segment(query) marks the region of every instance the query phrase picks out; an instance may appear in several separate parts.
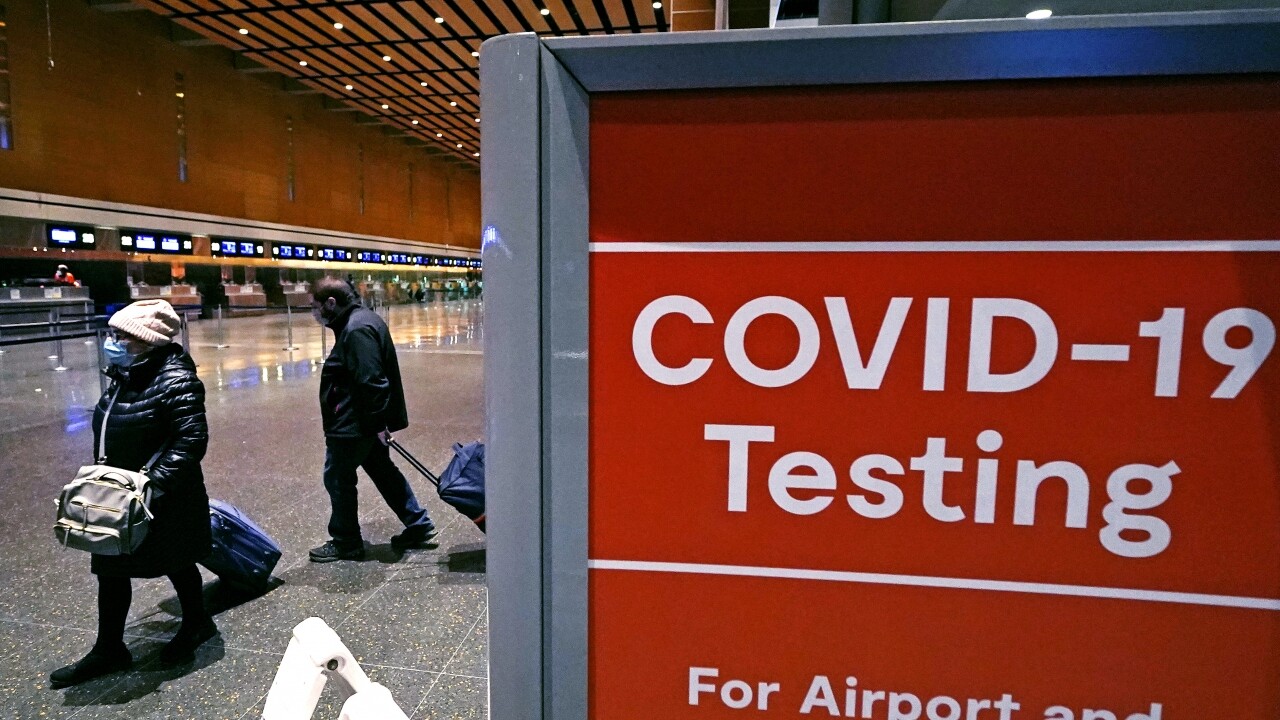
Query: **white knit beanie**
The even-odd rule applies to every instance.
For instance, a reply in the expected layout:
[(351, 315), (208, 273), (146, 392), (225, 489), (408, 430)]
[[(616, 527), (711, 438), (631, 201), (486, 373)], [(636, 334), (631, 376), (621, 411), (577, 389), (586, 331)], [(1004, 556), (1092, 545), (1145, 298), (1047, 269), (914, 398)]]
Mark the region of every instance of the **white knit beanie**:
[(181, 322), (175, 311), (167, 301), (160, 299), (150, 299), (135, 302), (117, 311), (109, 320), (109, 326), (128, 334), (153, 346), (161, 346), (169, 344), (179, 331)]

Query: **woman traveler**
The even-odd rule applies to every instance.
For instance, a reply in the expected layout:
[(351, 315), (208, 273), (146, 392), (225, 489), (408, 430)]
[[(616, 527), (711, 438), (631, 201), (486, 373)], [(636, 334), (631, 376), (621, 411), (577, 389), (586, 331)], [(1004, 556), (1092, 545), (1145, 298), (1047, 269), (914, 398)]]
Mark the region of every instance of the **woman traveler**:
[(196, 566), (211, 550), (209, 507), (200, 464), (206, 450), (208, 438), (203, 387), (191, 358), (174, 339), (181, 322), (168, 301), (148, 300), (133, 303), (114, 314), (108, 322), (114, 336), (104, 344), (111, 384), (98, 402), (94, 415), (95, 446), (104, 431), (107, 462), (115, 467), (141, 469), (162, 446), (166, 448), (148, 472), (151, 520), (148, 534), (135, 552), (121, 556), (91, 555), (91, 569), (98, 579), (98, 627), (96, 643), (85, 657), (50, 674), (53, 687), (66, 687), (130, 667), (133, 659), (122, 638), (131, 601), (131, 578), (168, 577), (175, 589), (183, 613), (180, 629), (160, 653), (166, 663), (189, 662), (198, 646), (218, 633), (203, 603), (203, 581)]

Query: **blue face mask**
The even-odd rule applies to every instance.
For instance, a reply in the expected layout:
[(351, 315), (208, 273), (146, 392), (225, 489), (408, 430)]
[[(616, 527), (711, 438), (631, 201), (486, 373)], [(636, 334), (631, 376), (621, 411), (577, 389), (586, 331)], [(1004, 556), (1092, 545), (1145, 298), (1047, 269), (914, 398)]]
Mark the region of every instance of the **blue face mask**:
[(122, 367), (126, 367), (133, 362), (134, 356), (114, 338), (109, 338), (104, 342), (103, 349), (104, 353), (107, 359), (110, 364)]

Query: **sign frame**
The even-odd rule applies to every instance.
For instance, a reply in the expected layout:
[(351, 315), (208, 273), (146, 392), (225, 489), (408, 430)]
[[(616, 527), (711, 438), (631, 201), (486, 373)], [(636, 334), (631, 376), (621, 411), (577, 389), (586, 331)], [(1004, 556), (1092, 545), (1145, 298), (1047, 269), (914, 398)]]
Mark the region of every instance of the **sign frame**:
[(1280, 72), (1280, 10), (1231, 11), (946, 22), (542, 39), (532, 34), (508, 35), (485, 42), (480, 87), (487, 118), (482, 143), (482, 256), (489, 281), (486, 313), (490, 340), (485, 356), (489, 533), (487, 537), (490, 644), (490, 718), (572, 720), (588, 717), (588, 438), (589, 106), (594, 93), (993, 80), (1208, 75)]

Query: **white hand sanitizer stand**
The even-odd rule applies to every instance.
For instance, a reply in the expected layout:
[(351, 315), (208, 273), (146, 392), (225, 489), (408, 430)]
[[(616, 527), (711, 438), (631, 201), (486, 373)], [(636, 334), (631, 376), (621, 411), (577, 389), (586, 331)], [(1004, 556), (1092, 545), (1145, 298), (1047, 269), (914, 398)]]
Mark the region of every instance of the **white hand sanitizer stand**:
[(333, 678), (339, 691), (346, 697), (338, 720), (409, 720), (384, 686), (371, 682), (339, 637), (322, 619), (311, 617), (297, 625), (268, 694), (263, 714), (264, 720), (310, 720), (328, 679)]

